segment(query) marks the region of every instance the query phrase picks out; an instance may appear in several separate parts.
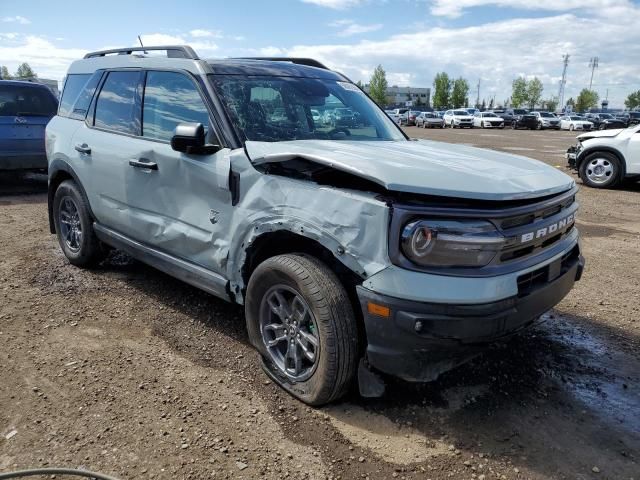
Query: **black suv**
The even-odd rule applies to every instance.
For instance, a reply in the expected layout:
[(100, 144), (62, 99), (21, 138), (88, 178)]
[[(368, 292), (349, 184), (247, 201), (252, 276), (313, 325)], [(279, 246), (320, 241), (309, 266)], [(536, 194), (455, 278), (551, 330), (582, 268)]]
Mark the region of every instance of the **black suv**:
[(593, 123), (594, 129), (603, 130), (610, 129), (625, 128), (627, 125), (626, 121), (615, 117), (611, 114), (607, 113), (589, 113), (585, 115), (587, 120)]

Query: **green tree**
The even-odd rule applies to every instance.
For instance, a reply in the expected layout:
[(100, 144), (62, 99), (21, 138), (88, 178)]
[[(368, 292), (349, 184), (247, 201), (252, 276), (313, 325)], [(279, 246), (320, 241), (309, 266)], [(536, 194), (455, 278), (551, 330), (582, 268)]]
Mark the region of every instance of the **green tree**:
[(520, 107), (524, 104), (528, 103), (528, 93), (527, 82), (524, 77), (519, 77), (513, 81), (512, 86), (511, 105), (516, 108)]
[(535, 77), (527, 83), (527, 89), (526, 87), (528, 105), (532, 110), (539, 103), (542, 97), (543, 85), (541, 81), (536, 77)]
[(577, 98), (575, 107), (578, 112), (583, 112), (597, 106), (599, 98), (597, 92), (584, 88), (580, 93)]
[(15, 74), (15, 77), (20, 79), (23, 78), (30, 78), (37, 77), (37, 75), (32, 69), (29, 64), (25, 62), (20, 65), (19, 66)]
[(13, 78), (9, 72), (7, 67), (3, 65), (3, 66), (0, 67), (0, 77), (3, 79), (11, 79)]
[(447, 73), (445, 71), (440, 73), (436, 74), (433, 84), (434, 88), (433, 101), (433, 107), (436, 109), (440, 109), (447, 108), (449, 105), (450, 95), (452, 83)]
[(576, 103), (572, 96), (567, 100), (566, 105), (566, 106), (570, 106), (571, 108), (575, 110)]
[(488, 107), (489, 110), (493, 110), (494, 108), (494, 101), (493, 96), (490, 100)]
[(369, 84), (369, 94), (374, 101), (380, 106), (383, 107), (386, 103), (386, 93), (388, 85), (386, 78), (386, 73), (382, 66), (383, 65), (378, 65), (374, 71)]
[(480, 109), (481, 111), (485, 111), (487, 109), (486, 104), (485, 98), (484, 100), (483, 98), (481, 105), (480, 104)]
[(548, 111), (553, 112), (557, 109), (558, 105), (559, 102), (557, 97), (551, 97), (551, 98), (544, 101), (543, 103)]
[(361, 80), (358, 80), (356, 83), (356, 84), (360, 89), (364, 89), (364, 85)]
[(627, 98), (625, 101), (625, 106), (630, 110), (631, 110), (640, 106), (640, 90), (630, 93)]
[(467, 96), (469, 91), (469, 85), (467, 81), (461, 77), (453, 81), (453, 86), (451, 96), (451, 102), (454, 108), (465, 107), (468, 102)]

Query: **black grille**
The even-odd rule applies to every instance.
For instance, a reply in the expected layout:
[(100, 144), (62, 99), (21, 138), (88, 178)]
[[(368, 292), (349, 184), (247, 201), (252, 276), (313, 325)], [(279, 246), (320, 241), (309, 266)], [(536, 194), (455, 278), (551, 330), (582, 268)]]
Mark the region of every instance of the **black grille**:
[[(518, 296), (523, 297), (528, 295), (537, 289), (549, 283), (549, 274), (553, 264), (551, 264), (520, 276), (517, 280), (518, 288)], [(569, 252), (562, 256), (563, 257), (555, 262), (560, 261), (560, 275), (564, 274), (570, 269), (571, 269), (578, 260), (579, 256), (579, 248), (577, 245)]]

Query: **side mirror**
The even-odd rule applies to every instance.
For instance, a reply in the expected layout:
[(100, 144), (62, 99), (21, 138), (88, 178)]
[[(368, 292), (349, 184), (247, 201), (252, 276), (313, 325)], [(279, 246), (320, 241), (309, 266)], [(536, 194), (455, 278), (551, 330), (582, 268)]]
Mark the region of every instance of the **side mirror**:
[(220, 149), (220, 145), (206, 145), (205, 138), (205, 133), (204, 126), (200, 123), (181, 123), (176, 126), (173, 137), (171, 139), (171, 146), (173, 150), (189, 154), (201, 155), (214, 153)]

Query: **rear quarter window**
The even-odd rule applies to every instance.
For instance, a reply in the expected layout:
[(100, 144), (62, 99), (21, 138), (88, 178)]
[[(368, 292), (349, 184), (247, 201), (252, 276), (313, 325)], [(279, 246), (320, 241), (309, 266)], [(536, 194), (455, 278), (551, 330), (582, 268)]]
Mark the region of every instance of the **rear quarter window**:
[(75, 103), (81, 92), (91, 77), (91, 74), (72, 74), (67, 76), (65, 81), (58, 111), (59, 116), (69, 117)]
[(69, 75), (67, 79), (57, 115), (80, 120), (84, 120), (90, 105), (91, 101), (104, 71), (98, 71), (91, 75)]

